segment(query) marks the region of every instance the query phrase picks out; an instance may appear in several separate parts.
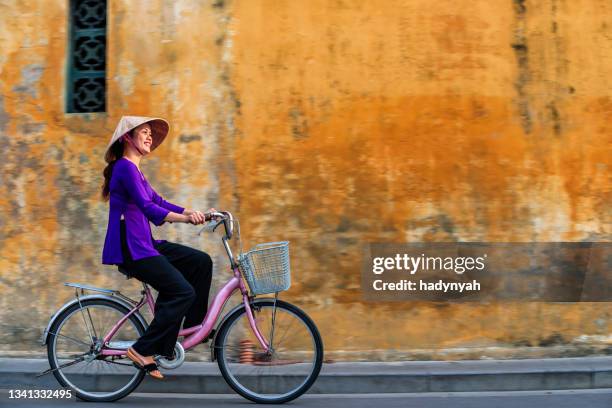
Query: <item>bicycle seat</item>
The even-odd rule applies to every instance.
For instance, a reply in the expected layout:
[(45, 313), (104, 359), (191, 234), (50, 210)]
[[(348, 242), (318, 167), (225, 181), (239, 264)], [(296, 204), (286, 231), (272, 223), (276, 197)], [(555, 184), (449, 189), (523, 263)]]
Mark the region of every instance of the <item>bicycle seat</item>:
[(126, 279), (130, 279), (132, 278), (129, 274), (127, 270), (122, 266), (121, 265), (117, 265), (118, 271), (126, 275)]

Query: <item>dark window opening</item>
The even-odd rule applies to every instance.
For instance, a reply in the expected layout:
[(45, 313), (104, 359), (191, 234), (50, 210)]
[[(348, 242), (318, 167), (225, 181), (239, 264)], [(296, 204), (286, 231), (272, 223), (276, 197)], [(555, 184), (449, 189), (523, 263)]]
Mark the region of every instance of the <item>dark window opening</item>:
[(72, 113), (95, 112), (106, 112), (106, 28), (107, 4), (106, 0), (70, 0), (70, 41), (68, 66), (67, 103), (67, 112)]

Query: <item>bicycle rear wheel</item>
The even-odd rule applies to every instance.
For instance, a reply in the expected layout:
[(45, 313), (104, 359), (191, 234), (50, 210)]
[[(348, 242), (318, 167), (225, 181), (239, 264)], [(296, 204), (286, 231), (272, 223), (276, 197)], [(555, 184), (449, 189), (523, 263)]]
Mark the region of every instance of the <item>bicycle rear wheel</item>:
[(272, 353), (266, 353), (251, 329), (244, 306), (230, 315), (220, 328), (215, 343), (216, 356), (221, 373), (232, 389), (247, 399), (259, 403), (283, 403), (293, 400), (307, 391), (318, 377), (323, 362), (323, 344), (318, 330), (313, 322), (302, 310), (291, 304), (280, 300), (276, 300), (276, 308), (274, 312), (274, 299), (267, 298), (255, 300), (251, 305), (258, 329), (268, 343), (272, 345)]
[[(106, 356), (100, 355), (103, 337), (129, 311), (126, 307), (111, 300), (103, 299), (88, 299), (81, 302), (81, 307), (76, 303), (61, 313), (50, 329), (48, 345), (48, 359), (54, 375), (60, 384), (73, 390), (78, 398), (88, 401), (107, 402), (123, 398), (134, 390), (144, 378), (145, 372), (135, 367), (130, 360), (124, 357)], [(113, 336), (111, 344), (118, 348), (126, 348), (144, 333), (145, 328), (135, 315), (131, 315)]]

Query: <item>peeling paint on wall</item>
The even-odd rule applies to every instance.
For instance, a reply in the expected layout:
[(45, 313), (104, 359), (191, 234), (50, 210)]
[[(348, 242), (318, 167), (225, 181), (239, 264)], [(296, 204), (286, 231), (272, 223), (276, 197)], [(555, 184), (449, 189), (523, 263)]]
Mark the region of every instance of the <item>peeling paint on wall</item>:
[(29, 94), (33, 98), (37, 98), (37, 89), (40, 85), (39, 82), (44, 70), (44, 66), (39, 64), (30, 64), (21, 69), (21, 82), (13, 87), (12, 90), (13, 92), (23, 94)]

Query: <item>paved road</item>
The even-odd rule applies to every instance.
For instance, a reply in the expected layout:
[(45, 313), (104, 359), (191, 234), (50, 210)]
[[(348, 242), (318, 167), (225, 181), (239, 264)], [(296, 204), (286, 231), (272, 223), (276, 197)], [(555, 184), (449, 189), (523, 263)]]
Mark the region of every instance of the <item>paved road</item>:
[[(539, 391), (439, 393), (381, 394), (344, 394), (306, 395), (286, 405), (294, 407), (365, 408), (376, 407), (381, 408), (394, 407), (409, 408), (413, 407), (424, 408), (536, 408), (608, 408), (612, 407), (612, 389), (591, 389), (589, 390)], [(219, 407), (223, 408), (238, 407), (255, 407), (256, 405), (236, 395), (170, 394), (135, 393), (113, 404), (89, 403), (76, 400), (10, 400), (8, 390), (0, 390), (0, 407), (81, 407), (88, 408), (113, 406), (126, 408), (137, 407), (156, 408), (165, 408), (178, 405), (183, 408)]]
[[(392, 393), (419, 392), (468, 392), (589, 389), (612, 388), (612, 356), (595, 357), (513, 360), (366, 362), (339, 362), (332, 364), (324, 364), (320, 375), (310, 391), (314, 394)], [(221, 376), (216, 363), (186, 362), (176, 370), (162, 370), (167, 379), (161, 382), (146, 377), (136, 390), (142, 393), (164, 393), (225, 394), (233, 392)], [(51, 373), (41, 377), (34, 376), (49, 367), (49, 361), (42, 359), (0, 358), (0, 390), (21, 387), (36, 389), (55, 389), (60, 385)], [(112, 380), (113, 375), (106, 375), (99, 379), (103, 382)]]

